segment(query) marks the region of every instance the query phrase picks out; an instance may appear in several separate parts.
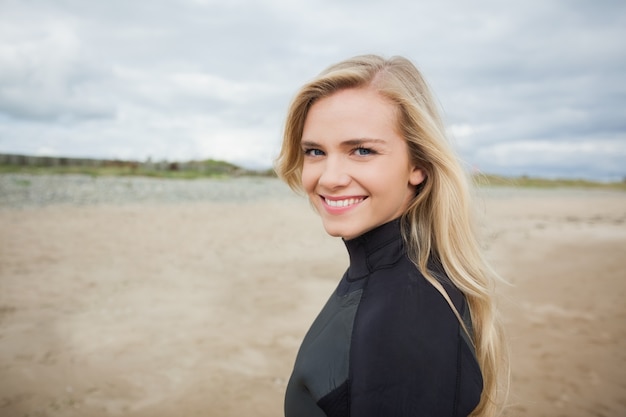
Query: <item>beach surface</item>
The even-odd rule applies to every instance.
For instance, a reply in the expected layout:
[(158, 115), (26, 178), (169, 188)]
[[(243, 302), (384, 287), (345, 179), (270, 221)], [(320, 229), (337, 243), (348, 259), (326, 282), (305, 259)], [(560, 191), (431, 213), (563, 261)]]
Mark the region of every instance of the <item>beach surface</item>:
[[(302, 337), (349, 263), (342, 241), (326, 235), (310, 205), (273, 178), (246, 178), (183, 181), (139, 178), (94, 178), (79, 176), (36, 176), (0, 174), (0, 416), (96, 417), (101, 416), (281, 416), (284, 390)], [(506, 416), (626, 416), (626, 192), (566, 189), (481, 188), (478, 192), (480, 223), (488, 258), (510, 285), (499, 285), (499, 302), (511, 349), (512, 385)]]

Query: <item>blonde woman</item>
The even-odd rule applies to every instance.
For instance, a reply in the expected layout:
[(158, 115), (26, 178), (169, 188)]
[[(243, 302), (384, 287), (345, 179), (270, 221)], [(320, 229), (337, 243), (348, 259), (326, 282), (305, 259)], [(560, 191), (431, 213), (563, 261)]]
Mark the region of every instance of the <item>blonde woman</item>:
[(445, 138), (445, 132), (434, 101), (420, 73), (409, 60), (399, 57), (386, 60), (377, 56), (359, 56), (333, 65), (299, 90), (289, 108), (282, 147), (275, 169), (293, 190), (305, 191), (329, 235), (343, 238), (350, 258), (349, 267), (303, 340), (286, 392), (285, 413), (286, 417), (339, 416), (367, 417), (496, 415), (498, 407), (498, 372), (503, 353), (493, 298), (494, 275), (483, 258), (472, 227), (469, 186), (463, 170)]

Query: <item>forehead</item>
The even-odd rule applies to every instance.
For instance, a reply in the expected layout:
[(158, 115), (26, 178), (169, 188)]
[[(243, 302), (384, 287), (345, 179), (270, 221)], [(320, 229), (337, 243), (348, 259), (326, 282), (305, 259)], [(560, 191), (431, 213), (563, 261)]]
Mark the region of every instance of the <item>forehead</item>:
[(377, 138), (384, 139), (397, 134), (397, 108), (393, 102), (371, 88), (341, 90), (319, 100), (314, 103), (309, 110), (304, 125), (302, 140), (342, 139), (341, 140), (360, 138)]

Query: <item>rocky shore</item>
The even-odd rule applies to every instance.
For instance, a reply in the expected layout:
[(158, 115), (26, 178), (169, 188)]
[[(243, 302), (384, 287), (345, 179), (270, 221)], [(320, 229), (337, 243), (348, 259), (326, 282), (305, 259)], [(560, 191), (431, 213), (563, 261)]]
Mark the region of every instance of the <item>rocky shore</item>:
[(199, 179), (189, 180), (136, 177), (93, 177), (86, 175), (52, 175), (4, 174), (0, 177), (0, 208), (13, 208), (42, 207), (61, 204), (76, 205), (147, 203), (228, 202), (246, 202), (268, 199), (289, 198), (294, 196), (293, 192), (278, 179), (263, 177), (232, 177), (216, 179)]

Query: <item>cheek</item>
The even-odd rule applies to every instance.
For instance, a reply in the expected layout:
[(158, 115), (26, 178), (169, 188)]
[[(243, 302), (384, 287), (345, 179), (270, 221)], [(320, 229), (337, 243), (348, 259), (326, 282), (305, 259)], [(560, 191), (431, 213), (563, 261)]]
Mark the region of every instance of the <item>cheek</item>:
[(367, 180), (363, 180), (369, 185), (370, 192), (385, 196), (389, 199), (404, 198), (408, 190), (411, 188), (409, 184), (409, 174), (403, 171), (399, 172), (400, 171), (393, 172), (393, 169), (398, 167), (386, 167), (386, 170), (374, 171), (377, 172), (384, 172), (388, 175), (371, 175), (371, 171), (368, 175)]
[(387, 194), (393, 184), (397, 183), (397, 179), (392, 175), (388, 174), (389, 167), (380, 168), (376, 167), (370, 167), (368, 166), (353, 175), (355, 179), (361, 186), (367, 189), (370, 193), (381, 194)]

